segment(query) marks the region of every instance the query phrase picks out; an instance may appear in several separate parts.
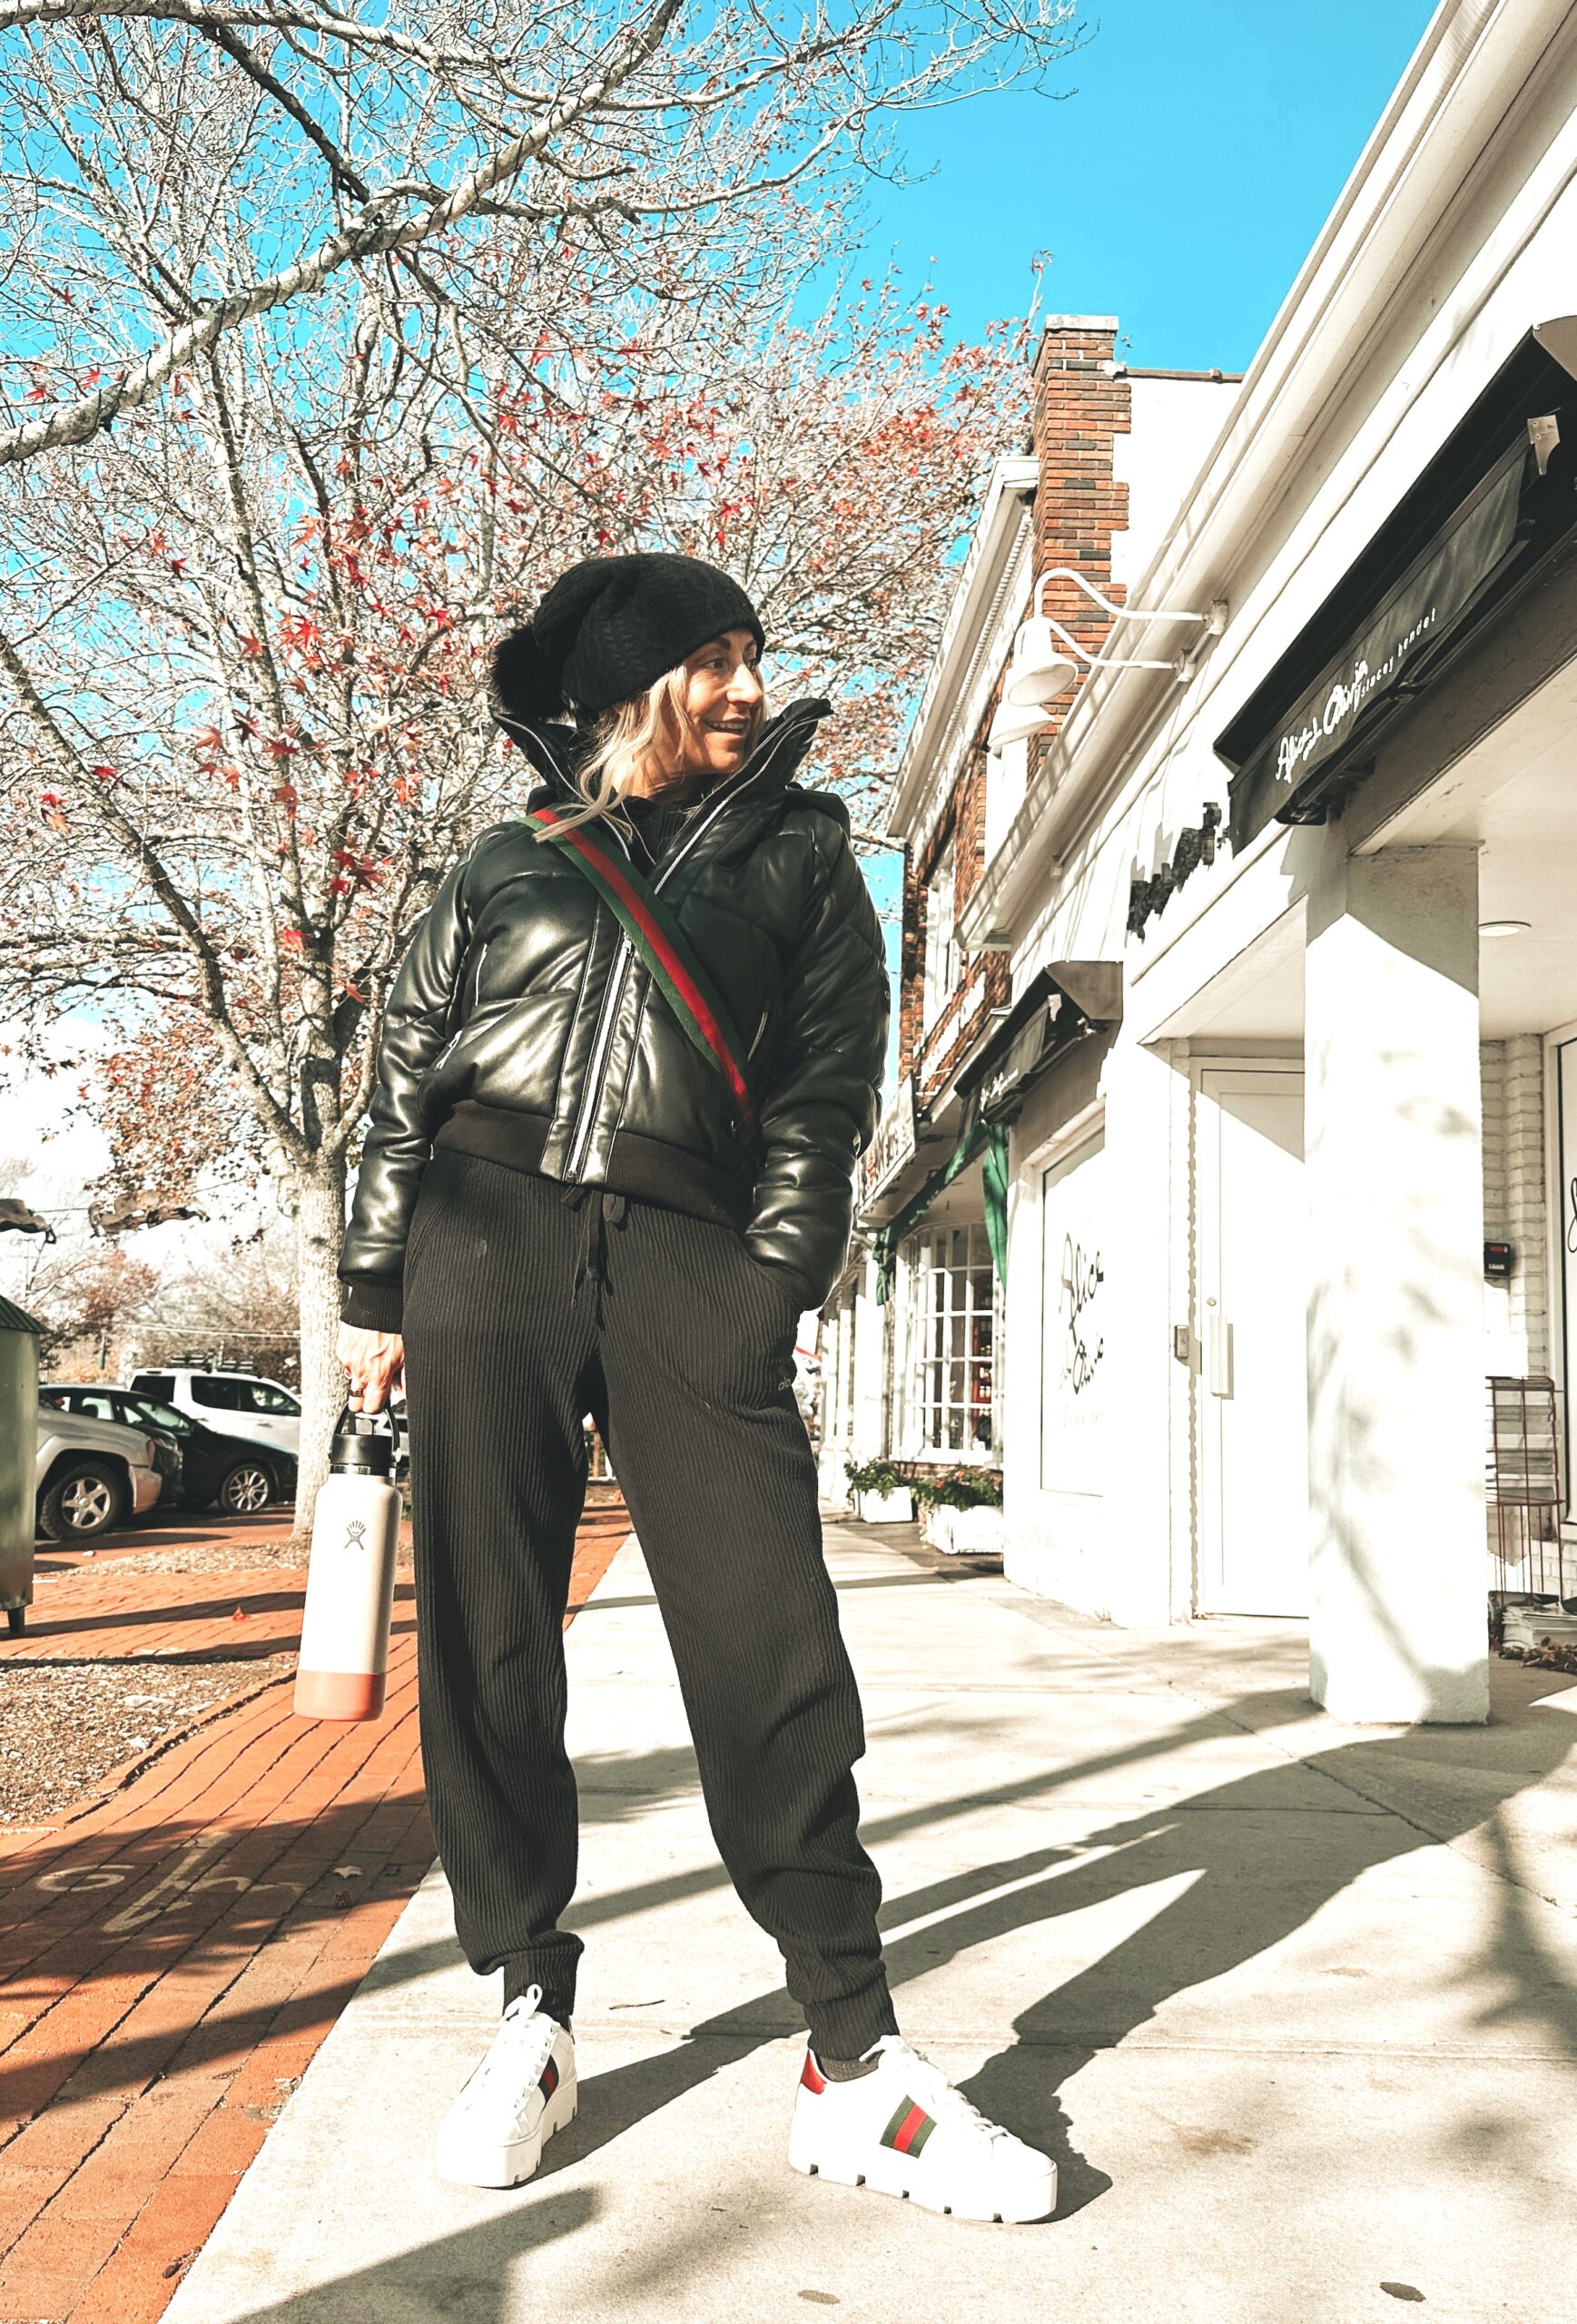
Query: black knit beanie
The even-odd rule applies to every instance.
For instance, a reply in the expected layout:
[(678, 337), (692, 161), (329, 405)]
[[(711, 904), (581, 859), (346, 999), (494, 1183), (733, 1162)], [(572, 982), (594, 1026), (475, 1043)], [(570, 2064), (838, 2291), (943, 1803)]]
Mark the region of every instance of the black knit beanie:
[(504, 714), (524, 719), (562, 716), (567, 711), (593, 716), (637, 694), (710, 640), (734, 628), (748, 628), (764, 651), (764, 635), (759, 616), (744, 591), (727, 575), (704, 559), (672, 553), (646, 552), (586, 559), (569, 569), (547, 591), (528, 623), (505, 637), (495, 650), (490, 673), (493, 706)]

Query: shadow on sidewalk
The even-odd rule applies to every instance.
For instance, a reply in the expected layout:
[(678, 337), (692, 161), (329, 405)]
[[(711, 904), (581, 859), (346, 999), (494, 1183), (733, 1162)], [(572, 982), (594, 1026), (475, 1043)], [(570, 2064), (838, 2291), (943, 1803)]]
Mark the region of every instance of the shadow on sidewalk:
[[(1372, 1869), (1475, 1829), (1498, 1878), (1486, 1886), (1495, 1916), (1474, 1960), (1454, 1962), (1453, 1975), (1483, 1987), (1482, 2025), (1518, 2029), (1577, 2059), (1577, 1990), (1543, 1940), (1533, 1891), (1523, 1885), (1505, 1804), (1563, 1764), (1575, 1739), (1569, 1716), (1528, 1707), (1517, 1715), (1518, 1765), (1498, 1767), (1471, 1738), (1505, 1737), (1507, 1728), (1384, 1734), (1303, 1757), (1111, 1820), (1070, 1846), (1052, 1844), (954, 1873), (886, 1903), (889, 1972), (902, 2010), (902, 1987), (995, 1939), (1151, 1889), (1171, 1899), (1121, 1943), (1020, 2012), (1012, 2041), (962, 2085), (981, 2109), (1053, 2155), (1060, 2168), (1059, 2220), (1076, 2214), (1111, 2187), (1110, 2175), (1079, 2148), (1064, 2092), (1093, 2057), (1145, 2026), (1176, 1995), (1220, 1977), (1276, 1946)], [(597, 2217), (596, 2189), (554, 2190), (557, 2178), (727, 2067), (803, 2023), (779, 1986), (698, 2024), (679, 2045), (584, 2081), (578, 2121), (556, 2140), (537, 2178), (487, 2222), (247, 2314), (248, 2324), (330, 2324), (376, 2314), (465, 2314), (470, 2324), (501, 2324), (513, 2300), (504, 2282), (510, 2262)], [(1244, 1694), (1129, 1748), (872, 1820), (862, 1830), (872, 1845), (995, 1805), (1047, 1803), (1102, 1772), (1136, 1766), (1233, 1727), (1259, 1734), (1307, 1716), (1307, 1700), (1284, 1689)], [(1459, 1807), (1433, 1806), (1427, 1827), (1385, 1803), (1388, 1766), (1414, 1777), (1422, 1751), (1471, 1761), (1474, 1781), (1451, 1787)], [(683, 1874), (590, 1901), (574, 1918), (581, 1930), (722, 1885), (719, 1867)], [(618, 1800), (669, 1797), (695, 1781), (684, 1751), (667, 1750), (619, 1761)], [(653, 2295), (681, 2298), (683, 2276), (712, 2264), (704, 2223), (700, 2239), (673, 2237), (640, 2275)], [(1504, 2144), (1516, 2128), (1463, 2117), (1442, 2134), (1464, 2153), (1488, 2135)], [(436, 1966), (430, 1949), (385, 1959), (374, 1974), (386, 1989)], [(1287, 1877), (1286, 1817), (1320, 1827)], [(1385, 1980), (1392, 1964), (1370, 1958), (1343, 1965), (1340, 1974)], [(1329, 1808), (1308, 1803), (1309, 1776), (1331, 1786)], [(643, 2282), (621, 2278), (621, 2297), (636, 2304)]]
[[(164, 1605), (138, 1605), (115, 1610), (54, 1616), (45, 1600), (44, 1617), (29, 1623), (26, 1651), (13, 1658), (13, 1667), (24, 1669), (44, 1666), (81, 1667), (85, 1663), (154, 1660), (178, 1665), (246, 1659), (255, 1653), (298, 1649), (300, 1639), (299, 1619), (304, 1603), (304, 1585), (249, 1591), (240, 1586), (248, 1577), (243, 1573), (206, 1597)], [(248, 1620), (264, 1624), (276, 1614), (296, 1617), (255, 1649), (244, 1644), (187, 1649), (166, 1647), (154, 1649), (73, 1657), (34, 1653), (34, 1643), (132, 1631), (161, 1632), (191, 1625), (229, 1626), (237, 1604), (243, 1604)], [(414, 1633), (414, 1589), (409, 1581), (397, 1582), (391, 1636)]]
[[(270, 1948), (304, 1938), (333, 1939), (354, 1906), (408, 1899), (433, 1860), (420, 1787), (395, 1787), (377, 1796), (348, 1796), (313, 1814), (273, 1815), (249, 1825), (165, 1815), (140, 1828), (89, 1827), (5, 1859), (0, 1927), (0, 1976), (12, 2014), (45, 2018), (64, 1984), (90, 2000), (68, 2018), (76, 2039), (24, 2043), (0, 2063), (0, 2118), (13, 2135), (47, 2107), (54, 2116), (198, 2065), (218, 2072), (241, 2063), (265, 2036), (335, 2020), (360, 1983), (360, 1971), (294, 1992), (247, 1978), (248, 1967)], [(184, 2024), (152, 2000), (162, 1981), (174, 1974), (203, 1996)], [(111, 1994), (107, 2024), (90, 2003), (99, 1990)]]
[[(1060, 2218), (1069, 2217), (1107, 2189), (1110, 2179), (1079, 2152), (1059, 2093), (1099, 2051), (1116, 2046), (1178, 1994), (1220, 1977), (1285, 1940), (1368, 1870), (1484, 1825), (1503, 1869), (1493, 1888), (1497, 1922), (1476, 1965), (1502, 1997), (1485, 2024), (1531, 2026), (1577, 2060), (1577, 1991), (1541, 1943), (1532, 1894), (1519, 1883), (1513, 1842), (1500, 1814), (1506, 1801), (1562, 1765), (1573, 1744), (1572, 1720), (1561, 1712), (1530, 1710), (1520, 1722), (1532, 1747), (1521, 1769), (1485, 1773), (1459, 1819), (1433, 1817), (1428, 1830), (1374, 1799), (1387, 1757), (1416, 1761), (1417, 1736), (1345, 1744), (1109, 1823), (1073, 1847), (1048, 1846), (955, 1875), (885, 1904), (884, 1927), (942, 1913), (924, 1929), (889, 1939), (885, 1953), (894, 1994), (978, 1945), (1149, 1888), (1189, 1885), (1121, 1945), (1024, 2009), (1014, 2021), (1015, 2043), (987, 2062), (964, 2087), (981, 2110), (1053, 2155), (1060, 2169)], [(585, 2083), (580, 2120), (551, 2150), (542, 2175), (567, 2168), (760, 2044), (803, 2024), (781, 1987), (695, 2026), (685, 2045)], [(1225, 1717), (1264, 1731), (1267, 1713), (1287, 1715), (1285, 1693), (1247, 1696), (1135, 1750), (862, 1826), (871, 1845), (960, 1811), (1052, 1795), (1097, 1773), (1179, 1748)], [(1319, 1818), (1322, 1844), (1286, 1878), (1284, 1835), (1263, 1830), (1263, 1819), (1294, 1813)], [(695, 1875), (595, 1903), (578, 1926), (663, 1901), (660, 1889), (688, 1890)], [(1293, 1807), (1284, 1794), (1306, 1771), (1333, 1784), (1330, 1811)], [(1354, 1963), (1355, 1975), (1384, 1982), (1391, 1964)]]

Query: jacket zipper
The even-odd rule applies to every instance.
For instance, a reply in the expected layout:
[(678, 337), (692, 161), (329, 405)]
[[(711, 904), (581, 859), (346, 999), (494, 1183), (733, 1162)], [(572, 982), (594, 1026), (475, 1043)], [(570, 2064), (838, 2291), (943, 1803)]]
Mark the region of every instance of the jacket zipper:
[[(470, 1021), (468, 1018), (448, 1039), (428, 1069), (429, 1073), (436, 1073), (452, 1051), (468, 1028)], [(479, 1004), (479, 990), (481, 972), (491, 940), (483, 946), (477, 964), (473, 990), (473, 1016)]]
[[(588, 1142), (598, 1090), (599, 1078), (633, 947), (627, 933), (624, 933), (606, 991), (579, 1113), (567, 1166), (567, 1177), (575, 1178)], [(677, 852), (651, 882), (654, 889), (660, 887), (702, 835), (744, 790), (762, 779), (774, 763), (781, 743), (807, 722), (797, 720), (775, 737), (762, 765), (744, 783), (732, 786), (687, 836)], [(627, 855), (630, 852), (620, 832), (620, 842)]]
[(606, 1049), (609, 1045), (631, 949), (627, 934), (622, 934), (619, 949), (606, 986), (578, 1119), (567, 1167), (567, 1177), (575, 1177), (589, 1137), (595, 1108), (595, 1097)]

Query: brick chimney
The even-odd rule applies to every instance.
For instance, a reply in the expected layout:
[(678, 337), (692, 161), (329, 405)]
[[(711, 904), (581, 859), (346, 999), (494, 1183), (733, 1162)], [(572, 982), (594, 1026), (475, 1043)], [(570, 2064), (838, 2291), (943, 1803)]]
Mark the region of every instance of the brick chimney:
[[(1113, 478), (1113, 438), (1131, 429), (1131, 400), (1128, 378), (1112, 376), (1119, 319), (1106, 316), (1048, 316), (1032, 371), (1032, 448), (1040, 466), (1035, 507), (1034, 576), (1054, 566), (1071, 566), (1115, 602), (1124, 595), (1111, 581), (1111, 537), (1129, 524), (1128, 486)], [(1090, 652), (1101, 649), (1112, 626), (1081, 592), (1068, 583), (1055, 583), (1044, 594), (1043, 609)], [(1032, 746), (1035, 762), (1076, 701), (1076, 689), (1060, 700), (1053, 724)]]

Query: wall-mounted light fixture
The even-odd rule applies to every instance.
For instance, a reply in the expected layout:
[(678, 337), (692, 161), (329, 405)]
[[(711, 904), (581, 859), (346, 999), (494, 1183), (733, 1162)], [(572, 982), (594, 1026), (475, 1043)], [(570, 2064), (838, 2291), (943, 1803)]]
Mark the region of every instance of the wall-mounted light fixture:
[(1193, 675), (1194, 658), (1182, 656), (1163, 660), (1106, 655), (1085, 648), (1062, 625), (1044, 613), (1043, 592), (1050, 582), (1065, 581), (1079, 588), (1112, 621), (1184, 622), (1204, 625), (1207, 635), (1219, 635), (1226, 625), (1226, 601), (1217, 600), (1207, 613), (1116, 606), (1072, 567), (1053, 567), (1036, 581), (1031, 615), (1018, 630), (999, 708), (988, 735), (987, 749), (994, 754), (1047, 724), (1051, 704), (1072, 687), (1082, 667), (1146, 668), (1170, 671), (1182, 683)]

